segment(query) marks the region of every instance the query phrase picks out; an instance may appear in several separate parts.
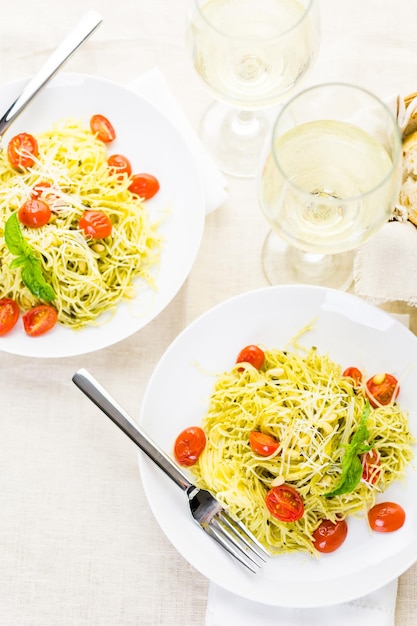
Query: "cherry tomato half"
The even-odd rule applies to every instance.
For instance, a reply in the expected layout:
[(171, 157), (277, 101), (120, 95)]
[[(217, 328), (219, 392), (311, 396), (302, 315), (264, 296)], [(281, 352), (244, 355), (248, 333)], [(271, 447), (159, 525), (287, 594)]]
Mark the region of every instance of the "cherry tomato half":
[(297, 490), (289, 485), (283, 484), (272, 488), (271, 488), (266, 495), (265, 503), (272, 516), (281, 521), (286, 522), (291, 522), (296, 521), (302, 517), (304, 513), (304, 504)]
[(19, 308), (16, 302), (9, 298), (2, 298), (0, 301), (0, 336), (4, 335), (10, 331), (15, 325), (18, 319), (19, 315)]
[(111, 174), (122, 174), (126, 173), (129, 177), (132, 172), (131, 162), (123, 155), (117, 154), (113, 154), (108, 159), (108, 164), (111, 169)]
[(47, 224), (51, 216), (51, 210), (49, 206), (46, 202), (35, 198), (31, 198), (22, 205), (18, 211), (18, 218), (21, 223), (30, 228), (39, 228)]
[(378, 451), (372, 448), (371, 450), (363, 454), (361, 458), (361, 462), (363, 467), (362, 476), (363, 479), (370, 484), (376, 484), (379, 478), (380, 474), (380, 456)]
[(362, 380), (362, 374), (360, 370), (358, 368), (354, 367), (349, 367), (344, 370), (343, 375), (344, 377), (348, 377), (353, 379), (355, 388), (359, 386)]
[(83, 214), (79, 221), (78, 226), (85, 234), (89, 235), (94, 239), (101, 239), (110, 236), (112, 231), (112, 223), (109, 217), (104, 212), (97, 210), (86, 210)]
[(150, 199), (158, 192), (160, 188), (159, 181), (154, 176), (150, 174), (143, 173), (133, 175), (131, 183), (128, 188), (132, 193), (136, 194), (142, 198), (146, 199)]
[(194, 426), (196, 427), (189, 427), (181, 432), (176, 439), (174, 446), (174, 455), (178, 463), (183, 466), (190, 466), (194, 465), (205, 448), (206, 442), (206, 437), (204, 432), (200, 427)]
[(20, 133), (12, 138), (9, 142), (7, 150), (8, 159), (13, 168), (25, 169), (33, 166), (38, 153), (38, 145), (37, 141), (33, 135), (26, 133)]
[(379, 532), (392, 532), (397, 530), (403, 526), (406, 517), (404, 509), (398, 504), (390, 502), (383, 502), (376, 505), (369, 510), (368, 517), (369, 524), (372, 530)]
[(329, 553), (335, 551), (342, 545), (346, 538), (348, 530), (347, 524), (345, 520), (342, 520), (335, 522), (325, 519), (320, 524), (313, 533), (314, 546), (320, 553)]
[[(236, 363), (246, 362), (250, 364), (257, 369), (261, 368), (264, 362), (265, 358), (265, 354), (262, 349), (255, 345), (248, 345), (240, 351), (236, 359)], [(244, 368), (240, 368), (239, 371), (243, 371)]]
[(105, 116), (98, 114), (91, 116), (90, 125), (91, 131), (95, 134), (97, 138), (105, 143), (109, 143), (116, 138), (116, 133), (111, 123)]
[(386, 405), (394, 401), (400, 392), (400, 387), (397, 379), (393, 375), (386, 373), (380, 373), (382, 374), (377, 374), (370, 378), (366, 383), (366, 390), (371, 406), (375, 408), (381, 405)]
[(250, 446), (254, 452), (261, 456), (269, 456), (277, 450), (279, 446), (279, 442), (273, 437), (267, 434), (257, 431), (250, 431), (249, 438)]
[(25, 332), (31, 336), (38, 336), (43, 334), (50, 330), (57, 322), (57, 313), (56, 309), (49, 305), (43, 305), (37, 305), (25, 313), (22, 317)]

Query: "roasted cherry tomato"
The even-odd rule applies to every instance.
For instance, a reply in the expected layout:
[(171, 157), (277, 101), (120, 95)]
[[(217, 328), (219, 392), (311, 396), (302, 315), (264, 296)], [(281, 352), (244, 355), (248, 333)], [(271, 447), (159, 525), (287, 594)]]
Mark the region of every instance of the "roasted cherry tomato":
[(47, 203), (56, 201), (60, 199), (60, 196), (56, 188), (50, 182), (46, 181), (42, 181), (35, 184), (31, 191), (31, 197), (35, 199), (39, 199), (43, 198)]
[(94, 239), (101, 239), (110, 236), (112, 231), (112, 223), (109, 217), (104, 212), (97, 210), (86, 210), (83, 214), (78, 223), (79, 228), (84, 231), (85, 234), (89, 235)]
[(20, 133), (12, 138), (9, 142), (7, 150), (8, 159), (13, 168), (25, 169), (33, 166), (38, 153), (38, 145), (37, 141), (33, 135), (26, 133)]
[(371, 484), (376, 484), (379, 478), (380, 474), (380, 456), (378, 451), (372, 448), (371, 450), (363, 454), (361, 458), (362, 466), (363, 467), (362, 478), (367, 482)]
[(38, 336), (43, 334), (50, 330), (57, 322), (57, 313), (56, 309), (49, 305), (43, 304), (34, 307), (22, 315), (24, 329), (27, 334), (31, 336)]
[(362, 374), (360, 370), (358, 368), (354, 367), (349, 367), (344, 370), (343, 375), (343, 376), (348, 377), (353, 379), (355, 387), (359, 386), (362, 380)]
[(279, 446), (279, 442), (273, 437), (267, 434), (257, 431), (250, 431), (249, 438), (250, 446), (254, 452), (261, 456), (269, 456), (277, 450)]
[(302, 517), (304, 513), (304, 504), (297, 490), (287, 484), (283, 484), (271, 488), (267, 494), (265, 501), (268, 509), (272, 516), (281, 521), (286, 522), (291, 522), (296, 521)]
[(98, 114), (91, 116), (90, 125), (91, 131), (95, 134), (97, 138), (105, 143), (109, 143), (116, 138), (116, 133), (111, 123), (105, 116)]
[(176, 439), (174, 446), (174, 455), (178, 463), (183, 466), (190, 466), (194, 465), (205, 448), (206, 442), (206, 437), (204, 432), (200, 427), (194, 426), (196, 427), (189, 427), (181, 432)]
[(30, 228), (39, 228), (47, 224), (51, 216), (51, 210), (49, 206), (46, 202), (35, 198), (31, 198), (22, 205), (18, 211), (18, 218), (21, 223)]
[(342, 545), (346, 538), (348, 530), (347, 524), (345, 520), (342, 520), (335, 522), (325, 519), (319, 525), (312, 534), (314, 541), (314, 546), (320, 553), (329, 553), (335, 551)]
[(394, 401), (397, 397), (400, 391), (400, 387), (397, 379), (392, 374), (385, 373), (375, 375), (366, 382), (366, 390), (371, 406), (375, 408), (381, 405), (386, 405)]
[(40, 196), (46, 192), (49, 192), (52, 186), (50, 182), (46, 181), (42, 181), (37, 183), (33, 186), (33, 187), (31, 191), (31, 196), (34, 198), (40, 198)]
[(117, 154), (113, 154), (108, 159), (108, 164), (111, 169), (111, 174), (122, 174), (126, 173), (129, 177), (132, 172), (131, 164), (129, 160), (123, 155)]
[(392, 532), (397, 530), (403, 526), (406, 517), (404, 509), (398, 504), (390, 502), (383, 502), (376, 505), (369, 510), (368, 517), (369, 524), (372, 530), (379, 532)]
[(133, 175), (131, 182), (128, 188), (132, 193), (136, 194), (142, 198), (146, 199), (150, 199), (158, 192), (160, 188), (159, 181), (151, 174), (142, 173)]
[[(248, 345), (240, 351), (236, 359), (236, 363), (246, 362), (250, 364), (257, 369), (261, 368), (264, 362), (265, 358), (265, 354), (262, 349), (255, 345)], [(243, 367), (238, 370), (243, 372)]]
[(0, 301), (0, 336), (4, 335), (10, 331), (15, 325), (18, 319), (19, 315), (19, 308), (16, 302), (9, 298), (2, 298)]

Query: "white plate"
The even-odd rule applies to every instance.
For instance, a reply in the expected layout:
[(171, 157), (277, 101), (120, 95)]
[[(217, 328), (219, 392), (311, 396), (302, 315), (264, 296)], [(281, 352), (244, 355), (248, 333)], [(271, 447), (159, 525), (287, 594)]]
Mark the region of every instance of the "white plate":
[[(409, 411), (412, 432), (417, 436), (417, 339), (408, 329), (384, 312), (349, 294), (323, 288), (296, 286), (266, 288), (243, 294), (212, 309), (185, 329), (171, 345), (161, 359), (149, 383), (141, 409), (140, 420), (145, 429), (163, 449), (170, 453), (176, 436), (183, 428), (200, 423), (206, 411), (215, 379), (210, 373), (220, 373), (231, 368), (240, 349), (248, 344), (259, 343), (280, 349), (313, 318), (317, 318), (314, 330), (302, 337), (303, 346), (318, 346), (320, 353), (328, 352), (330, 357), (344, 366), (356, 365), (370, 373), (385, 371), (400, 374), (410, 368), (401, 386), (400, 404)], [(245, 598), (276, 606), (313, 607), (341, 603), (365, 595), (389, 582), (402, 573), (417, 560), (417, 472), (411, 466), (406, 481), (391, 486), (378, 500), (394, 500), (403, 506), (407, 516), (405, 525), (395, 533), (385, 534), (370, 531), (365, 520), (349, 518), (349, 537), (338, 551), (315, 559), (302, 552), (271, 558), (260, 574), (252, 575), (225, 553), (191, 520), (185, 495), (141, 453), (139, 461), (145, 491), (153, 512), (162, 529), (175, 547), (197, 570), (220, 586)]]
[[(90, 326), (80, 331), (71, 330), (58, 325), (50, 332), (38, 338), (27, 337), (20, 323), (8, 334), (1, 338), (0, 349), (18, 355), (37, 357), (59, 357), (83, 354), (103, 348), (126, 338), (142, 328), (158, 315), (175, 296), (189, 274), (200, 246), (204, 225), (205, 211), (202, 187), (193, 156), (175, 126), (152, 103), (114, 82), (79, 74), (61, 73), (56, 76), (16, 120), (4, 136), (4, 146), (8, 139), (19, 132), (37, 133), (49, 129), (54, 122), (70, 117), (82, 119), (88, 124), (91, 114), (100, 113), (108, 117), (116, 128), (117, 138), (111, 145), (111, 153), (122, 153), (129, 157), (134, 171), (148, 171), (159, 179), (161, 186), (159, 193), (148, 204), (150, 208), (160, 209), (169, 208), (170, 214), (159, 230), (165, 239), (160, 268), (157, 274), (157, 293), (149, 288), (141, 289), (134, 304), (139, 312), (132, 315), (132, 307), (120, 302), (115, 316), (103, 326), (97, 327)], [(18, 81), (0, 88), (0, 101), (5, 110), (21, 92), (26, 81)]]

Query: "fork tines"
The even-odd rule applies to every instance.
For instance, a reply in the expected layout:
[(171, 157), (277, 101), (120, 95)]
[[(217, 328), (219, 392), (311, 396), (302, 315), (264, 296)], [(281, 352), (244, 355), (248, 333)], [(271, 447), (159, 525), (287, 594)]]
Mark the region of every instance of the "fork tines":
[(221, 510), (215, 514), (206, 526), (206, 531), (225, 549), (252, 572), (256, 574), (266, 561), (266, 557), (270, 556), (268, 552), (240, 521), (233, 518), (225, 510)]

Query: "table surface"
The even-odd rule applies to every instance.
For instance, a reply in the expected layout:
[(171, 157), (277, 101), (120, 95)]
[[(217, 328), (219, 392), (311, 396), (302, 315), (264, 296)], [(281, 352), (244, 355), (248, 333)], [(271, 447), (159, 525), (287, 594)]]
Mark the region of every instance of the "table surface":
[[(202, 244), (190, 276), (171, 304), (152, 323), (128, 339), (96, 353), (59, 360), (25, 358), (1, 353), (0, 486), (0, 620), (1, 626), (148, 626), (203, 625), (209, 582), (184, 561), (161, 532), (150, 511), (140, 481), (136, 447), (75, 388), (70, 379), (80, 366), (88, 369), (136, 416), (149, 378), (160, 357), (179, 332), (207, 309), (231, 296), (266, 285), (260, 265), (260, 250), (268, 227), (257, 206), (254, 180), (227, 179), (229, 198), (224, 205), (207, 216)], [(126, 83), (155, 66), (161, 69), (194, 129), (210, 99), (193, 69), (184, 46), (184, 26), (188, 0), (123, 0), (122, 4), (109, 0), (74, 0), (65, 4), (51, 0), (22, 0), (10, 4), (0, 23), (0, 84), (32, 75), (88, 8), (98, 10), (105, 19), (101, 27), (67, 64), (65, 70), (90, 74)], [(322, 19), (322, 43), (318, 61), (308, 80), (310, 84), (331, 80), (353, 82), (371, 90), (381, 97), (416, 92), (417, 4), (414, 0), (320, 0)], [(396, 617), (397, 626), (417, 623), (417, 565), (400, 577)], [(399, 303), (390, 309), (409, 313), (412, 331), (416, 330), (417, 311)]]

